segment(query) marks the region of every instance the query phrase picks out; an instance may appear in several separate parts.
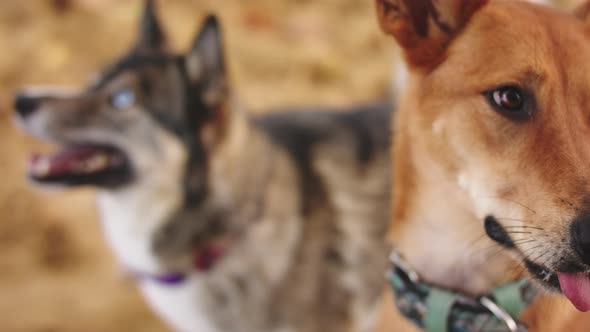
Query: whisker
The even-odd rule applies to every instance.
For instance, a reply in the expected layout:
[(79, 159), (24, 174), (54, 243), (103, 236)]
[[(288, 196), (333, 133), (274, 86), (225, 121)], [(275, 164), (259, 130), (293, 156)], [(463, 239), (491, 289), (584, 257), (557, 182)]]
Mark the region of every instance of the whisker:
[(523, 257), (527, 258), (531, 252), (543, 246), (544, 245), (540, 244), (533, 247), (527, 249), (521, 252), (522, 257)]
[(519, 245), (527, 244), (528, 243), (534, 242), (537, 240), (535, 239), (529, 239), (531, 240), (522, 241), (524, 240), (519, 241), (515, 241), (514, 244)]
[(517, 201), (502, 197), (496, 196), (484, 196), (481, 198), (489, 198), (501, 200), (504, 200), (520, 206), (526, 209), (535, 214), (537, 214), (536, 211), (529, 207)]
[(492, 260), (496, 258), (502, 253), (504, 253), (507, 249), (504, 247), (499, 247), (498, 249), (486, 256), (486, 260)]
[(532, 260), (530, 256), (525, 259), (527, 259), (533, 262), (535, 262), (539, 260), (548, 253), (550, 252), (548, 251), (544, 251), (546, 252), (543, 252), (539, 255), (538, 255), (533, 259)]
[(545, 230), (544, 228), (532, 226), (523, 225), (521, 226), (504, 226), (504, 228), (509, 229), (516, 228), (520, 228), (531, 229), (538, 230), (542, 231)]
[(529, 251), (536, 249), (540, 247), (542, 247), (545, 245), (542, 243), (535, 246), (531, 247), (530, 247), (522, 251), (521, 252), (522, 255), (524, 255)]
[(468, 245), (466, 247), (467, 251), (468, 250), (473, 246), (479, 242), (487, 238), (488, 238), (487, 234), (483, 234), (474, 240), (468, 243)]
[(555, 253), (546, 259), (545, 259), (541, 265), (546, 266), (547, 263), (555, 257), (560, 254), (559, 252), (555, 252)]
[(488, 251), (494, 250), (499, 248), (503, 250), (506, 248), (502, 247), (501, 247), (494, 243), (495, 244), (492, 244), (483, 248), (480, 248), (471, 252), (470, 256), (472, 257), (479, 254), (484, 253)]
[(528, 221), (526, 219), (522, 219), (506, 217), (495, 217), (496, 219), (506, 221), (513, 221), (520, 222), (524, 222)]

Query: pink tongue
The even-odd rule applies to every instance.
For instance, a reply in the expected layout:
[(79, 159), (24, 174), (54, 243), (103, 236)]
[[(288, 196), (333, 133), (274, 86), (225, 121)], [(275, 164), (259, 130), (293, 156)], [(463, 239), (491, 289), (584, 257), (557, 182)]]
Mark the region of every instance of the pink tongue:
[(31, 159), (29, 167), (34, 168), (36, 163), (42, 162), (44, 158), (49, 164), (49, 168), (46, 176), (54, 176), (70, 172), (81, 162), (94, 156), (95, 154), (100, 153), (99, 149), (92, 147), (86, 147), (82, 146), (73, 148), (66, 149), (52, 156), (44, 157), (40, 155), (36, 155)]
[(585, 312), (590, 311), (590, 276), (587, 274), (582, 274), (558, 273), (558, 276), (561, 288), (564, 294), (578, 310)]

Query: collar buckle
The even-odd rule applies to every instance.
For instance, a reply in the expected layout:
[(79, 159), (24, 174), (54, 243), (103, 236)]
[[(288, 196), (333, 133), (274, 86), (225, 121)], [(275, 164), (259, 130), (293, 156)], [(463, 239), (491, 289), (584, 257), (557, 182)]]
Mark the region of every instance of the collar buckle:
[(497, 318), (505, 324), (508, 328), (510, 332), (518, 332), (519, 330), (518, 325), (514, 318), (507, 312), (494, 302), (489, 296), (484, 296), (479, 299), (480, 304), (488, 310)]

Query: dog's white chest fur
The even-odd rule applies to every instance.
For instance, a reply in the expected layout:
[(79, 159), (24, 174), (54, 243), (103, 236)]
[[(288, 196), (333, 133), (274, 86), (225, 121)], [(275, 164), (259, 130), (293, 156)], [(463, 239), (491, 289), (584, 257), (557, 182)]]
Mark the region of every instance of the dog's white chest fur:
[[(143, 190), (138, 189), (116, 195), (100, 194), (99, 203), (104, 232), (109, 243), (123, 266), (131, 272), (138, 272), (156, 275), (167, 273), (152, 252), (152, 239), (154, 233), (170, 215), (179, 201), (173, 192), (159, 191), (159, 195), (154, 196), (155, 191)], [(201, 306), (203, 281), (196, 273), (181, 284), (175, 285), (168, 285), (148, 280), (138, 280), (138, 286), (152, 309), (165, 321), (177, 331), (188, 332), (218, 332), (209, 319)]]
[(204, 284), (198, 275), (194, 275), (180, 285), (166, 285), (150, 282), (144, 282), (140, 284), (140, 289), (150, 304), (153, 310), (177, 331), (182, 332), (221, 332), (213, 325), (203, 309), (199, 300), (202, 296), (206, 296), (203, 291)]
[[(180, 144), (164, 133), (159, 134), (163, 155), (156, 169), (140, 169), (139, 181), (121, 191), (103, 191), (98, 196), (99, 213), (106, 239), (123, 267), (130, 272), (155, 275), (169, 273), (155, 255), (152, 247), (154, 235), (174, 214), (181, 206), (183, 199), (182, 181), (186, 157)], [(138, 280), (138, 286), (154, 311), (164, 320), (177, 331), (188, 332), (219, 332), (211, 323), (201, 305), (203, 282), (198, 274), (194, 274), (180, 285), (168, 285), (149, 280)], [(144, 164), (158, 164), (152, 161)]]
[[(166, 273), (152, 251), (152, 240), (154, 232), (162, 225), (162, 221), (169, 216), (176, 200), (173, 193), (162, 192), (163, 197), (152, 197), (153, 191), (135, 190), (117, 195), (100, 194), (99, 199), (100, 212), (106, 238), (122, 265), (131, 272), (138, 272), (156, 275)], [(217, 332), (201, 307), (202, 288), (203, 284), (198, 275), (194, 275), (180, 285), (167, 285), (148, 280), (138, 280), (138, 286), (152, 309), (165, 321), (177, 331), (188, 332)]]
[(99, 194), (99, 210), (104, 232), (109, 244), (116, 254), (121, 264), (126, 268), (147, 273), (157, 274), (162, 272), (159, 263), (153, 253), (152, 248), (152, 241), (154, 233), (162, 226), (164, 220), (170, 216), (172, 207), (171, 200), (167, 199), (159, 200), (152, 192), (138, 188), (115, 194)]
[(130, 185), (118, 190), (101, 191), (98, 196), (98, 207), (105, 234), (109, 243), (123, 265), (131, 269), (136, 269), (142, 272), (155, 274), (162, 272), (157, 260), (153, 253), (152, 244), (154, 234), (169, 221), (182, 205), (184, 189), (182, 185), (187, 157), (181, 142), (171, 135), (161, 130), (154, 133), (154, 138), (159, 144), (147, 152), (143, 146), (128, 146), (127, 149), (135, 163), (136, 180)]

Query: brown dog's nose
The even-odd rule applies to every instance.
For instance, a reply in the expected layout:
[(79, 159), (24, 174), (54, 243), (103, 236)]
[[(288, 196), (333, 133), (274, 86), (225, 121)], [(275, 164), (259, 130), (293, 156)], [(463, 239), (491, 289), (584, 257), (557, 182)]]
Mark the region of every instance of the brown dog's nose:
[(577, 219), (571, 226), (571, 235), (573, 247), (576, 252), (580, 257), (585, 264), (590, 265), (590, 215), (587, 215)]
[(23, 118), (24, 118), (32, 114), (40, 108), (41, 101), (38, 97), (34, 97), (28, 96), (24, 94), (17, 94), (14, 100), (14, 108), (17, 113)]

